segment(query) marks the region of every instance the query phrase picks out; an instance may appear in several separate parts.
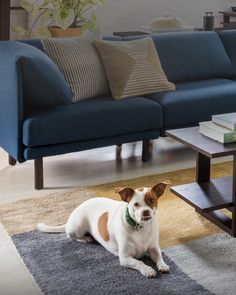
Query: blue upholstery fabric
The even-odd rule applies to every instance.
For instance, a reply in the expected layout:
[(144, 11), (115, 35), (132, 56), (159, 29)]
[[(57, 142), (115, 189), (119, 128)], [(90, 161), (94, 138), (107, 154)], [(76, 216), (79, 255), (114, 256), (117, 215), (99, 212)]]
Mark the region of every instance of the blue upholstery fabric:
[(15, 55), (15, 49), (11, 42), (3, 41), (2, 40), (0, 48), (0, 116), (0, 146), (4, 149), (13, 157), (20, 162), (24, 161), (22, 150), (22, 138), (23, 106), (23, 98), (22, 75), (21, 70), (18, 59), (18, 56)]
[(65, 143), (57, 145), (41, 146), (39, 147), (25, 148), (24, 152), (24, 156), (26, 160), (35, 159), (42, 157), (58, 155), (73, 152), (86, 150), (96, 148), (114, 145), (122, 143), (141, 141), (150, 139), (154, 139), (158, 138), (160, 133), (159, 130), (154, 130), (150, 131), (133, 133), (116, 136), (113, 136), (105, 138), (94, 139), (86, 141), (82, 141), (69, 143)]
[(232, 75), (232, 69), (230, 61), (226, 53), (223, 45), (217, 33), (213, 32), (187, 32), (185, 33), (158, 34), (152, 36), (156, 46), (161, 62), (164, 71), (170, 81), (175, 82), (191, 81), (192, 80), (218, 78), (230, 78)]
[[(168, 79), (174, 83), (179, 82), (212, 78), (231, 78), (232, 74), (232, 66), (220, 39), (217, 33), (213, 32), (187, 32), (185, 33), (181, 32), (179, 33), (157, 34), (151, 34), (159, 55), (163, 69)], [(129, 36), (121, 39), (125, 41), (139, 39), (147, 36)]]
[(120, 41), (123, 39), (121, 37), (117, 36), (103, 36), (102, 40), (103, 38), (103, 40), (112, 41)]
[(206, 80), (181, 83), (176, 84), (176, 92), (170, 92), (158, 94), (154, 94), (148, 97), (162, 105), (163, 109), (163, 124), (166, 129), (180, 126), (196, 124), (201, 121), (211, 120), (211, 115), (215, 114), (231, 112), (236, 112), (236, 82), (231, 80), (221, 79), (214, 79), (210, 80)]
[(226, 51), (231, 61), (232, 65), (233, 73), (234, 77), (236, 77), (236, 30), (230, 30), (221, 32), (218, 33), (222, 41)]
[(145, 35), (147, 34), (143, 35), (132, 36), (124, 37), (120, 38), (124, 41), (129, 41), (141, 39), (147, 37), (151, 35)]
[[(37, 48), (44, 52), (44, 49), (42, 43), (40, 39), (30, 39), (26, 40), (19, 40), (19, 41)], [(115, 36), (104, 36), (103, 38), (104, 40), (117, 41), (115, 40), (120, 41), (121, 39), (121, 37)]]
[(24, 121), (23, 130), (23, 143), (27, 146), (31, 147), (72, 142), (86, 140), (103, 138), (144, 131), (156, 130), (162, 127), (162, 111), (160, 105), (150, 100), (140, 97), (136, 97), (118, 101), (114, 100), (109, 97), (101, 97), (93, 99), (79, 102), (73, 105), (61, 106), (48, 111), (40, 112), (32, 115)]
[(44, 52), (44, 49), (40, 39), (29, 39), (25, 40), (19, 40), (19, 42), (23, 42), (24, 43), (30, 45), (39, 49)]
[(23, 79), (24, 105), (24, 109), (28, 112), (34, 109), (47, 108), (62, 105), (70, 104), (72, 101), (73, 95), (63, 75), (58, 68), (48, 56), (36, 48), (32, 46), (23, 43), (17, 42), (13, 42), (10, 45), (12, 50), (14, 47), (14, 55), (17, 57), (21, 64)]

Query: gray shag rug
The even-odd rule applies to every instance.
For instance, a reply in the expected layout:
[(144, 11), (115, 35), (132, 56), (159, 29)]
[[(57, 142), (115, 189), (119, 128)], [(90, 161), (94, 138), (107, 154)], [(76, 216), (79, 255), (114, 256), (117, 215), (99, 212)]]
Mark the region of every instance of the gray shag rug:
[[(164, 258), (169, 265), (171, 270), (169, 274), (164, 274), (158, 273), (158, 277), (151, 279), (144, 278), (139, 272), (119, 266), (119, 259), (107, 251), (97, 243), (91, 244), (84, 244), (68, 240), (64, 234), (47, 234), (36, 231), (30, 232), (14, 235), (12, 239), (19, 253), (42, 291), (46, 295), (82, 295), (86, 294), (93, 295), (134, 294), (136, 295), (151, 294), (169, 295), (173, 294), (180, 295), (186, 294), (205, 295), (212, 293), (194, 280), (179, 267), (164, 253)], [(144, 258), (145, 263), (154, 267), (149, 258)]]
[(236, 295), (236, 239), (225, 233), (216, 235), (193, 241), (166, 249), (165, 252), (184, 272), (197, 282), (216, 295)]

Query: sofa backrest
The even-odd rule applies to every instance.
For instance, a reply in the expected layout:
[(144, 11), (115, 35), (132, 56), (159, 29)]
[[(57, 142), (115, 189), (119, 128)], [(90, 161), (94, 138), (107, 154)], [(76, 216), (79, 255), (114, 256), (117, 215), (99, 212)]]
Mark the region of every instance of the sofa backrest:
[[(232, 65), (224, 47), (218, 34), (214, 32), (181, 32), (177, 33), (155, 34), (151, 35), (154, 41), (156, 47), (164, 70), (169, 80), (174, 83), (195, 80), (217, 78), (231, 78), (233, 74)], [(43, 46), (38, 38), (33, 40), (23, 40), (23, 42), (43, 50)], [(121, 38), (113, 36), (105, 36), (104, 40), (121, 40)], [(142, 38), (146, 36), (134, 37), (122, 38), (122, 40), (132, 40)], [(236, 52), (235, 54), (235, 74), (236, 72)]]
[(44, 49), (40, 39), (30, 39), (26, 40), (21, 40), (18, 42), (22, 42), (35, 47), (41, 50), (42, 51), (44, 51)]
[(235, 78), (236, 76), (236, 30), (226, 30), (228, 31), (223, 31), (218, 33), (221, 39), (227, 53), (231, 61), (233, 69), (233, 74)]
[(29, 112), (34, 109), (44, 109), (61, 105), (71, 104), (73, 97), (72, 92), (63, 75), (56, 64), (45, 54), (35, 46), (30, 46), (29, 43), (13, 41), (6, 41), (1, 43), (1, 48), (7, 50), (11, 51), (11, 58), (19, 65), (22, 77), (23, 92), (24, 98), (24, 111)]
[(182, 33), (174, 33), (153, 35), (152, 37), (154, 41), (164, 70), (169, 80), (173, 82), (179, 82), (212, 78), (230, 78), (232, 75), (232, 66), (229, 58), (217, 33), (213, 32), (186, 32)]
[[(203, 79), (214, 78), (229, 78), (233, 76), (232, 65), (223, 45), (217, 33), (213, 32), (176, 32), (178, 33), (153, 34), (151, 35), (154, 41), (156, 47), (164, 70), (169, 80), (173, 82), (180, 82)], [(121, 40), (127, 41), (146, 37), (146, 35), (125, 37)]]
[[(41, 51), (45, 51), (44, 50), (42, 43), (40, 39), (28, 39), (26, 40), (19, 40), (19, 42), (22, 42), (35, 47), (41, 50)], [(121, 40), (121, 37), (115, 36), (104, 36), (103, 38), (104, 40), (119, 41)]]

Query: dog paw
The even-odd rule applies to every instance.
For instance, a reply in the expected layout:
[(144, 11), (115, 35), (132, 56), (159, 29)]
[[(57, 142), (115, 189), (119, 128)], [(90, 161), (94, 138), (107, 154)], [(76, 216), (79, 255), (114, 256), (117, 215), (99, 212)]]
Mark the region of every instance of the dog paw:
[(145, 277), (150, 278), (156, 277), (157, 273), (154, 269), (150, 267), (146, 267), (142, 272), (142, 273)]
[(169, 266), (163, 261), (157, 264), (157, 266), (158, 270), (163, 273), (168, 273), (169, 271)]
[(85, 236), (81, 238), (77, 238), (76, 241), (83, 243), (93, 243), (94, 241), (94, 239), (90, 236)]

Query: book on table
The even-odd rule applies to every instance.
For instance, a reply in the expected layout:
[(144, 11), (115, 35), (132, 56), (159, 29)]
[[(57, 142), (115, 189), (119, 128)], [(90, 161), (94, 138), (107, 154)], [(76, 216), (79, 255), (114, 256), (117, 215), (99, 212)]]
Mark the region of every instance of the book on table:
[(214, 115), (212, 117), (212, 121), (215, 123), (230, 129), (235, 130), (236, 130), (236, 113), (234, 112), (235, 113), (230, 113)]
[(208, 137), (221, 143), (229, 143), (236, 142), (236, 131), (230, 129), (215, 123), (211, 121), (206, 121), (208, 122), (200, 122), (199, 125), (199, 132), (204, 135)]

